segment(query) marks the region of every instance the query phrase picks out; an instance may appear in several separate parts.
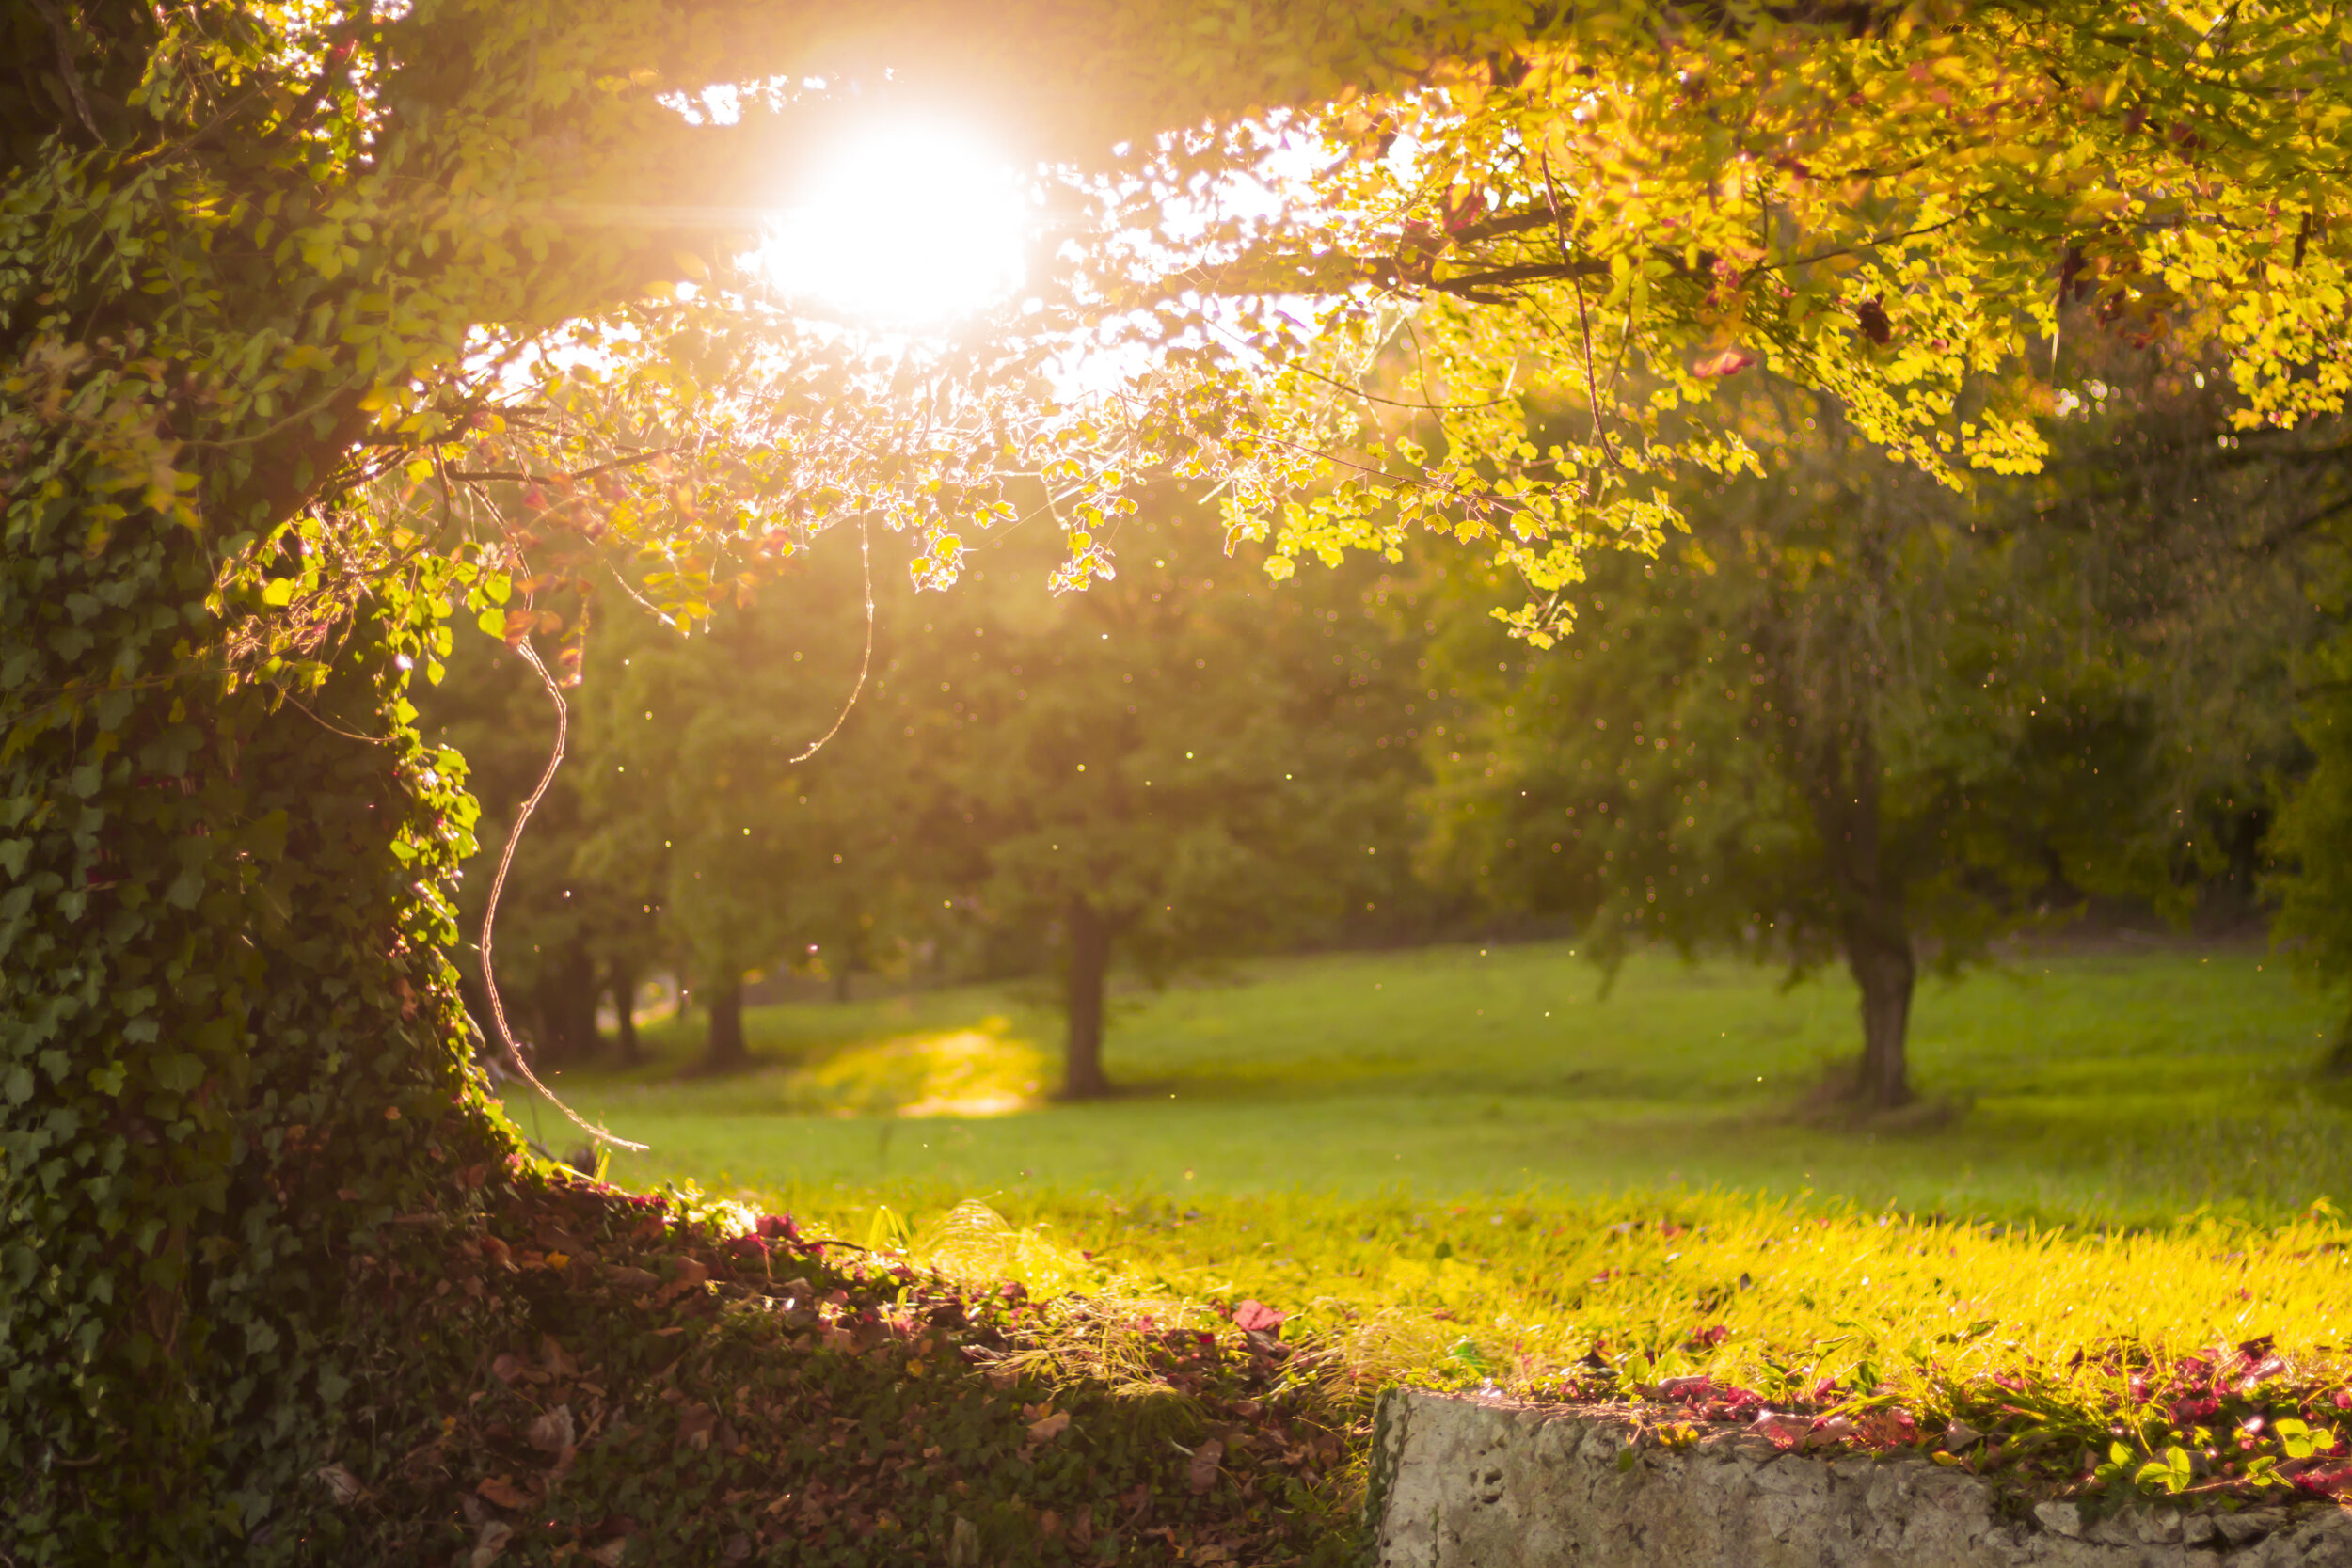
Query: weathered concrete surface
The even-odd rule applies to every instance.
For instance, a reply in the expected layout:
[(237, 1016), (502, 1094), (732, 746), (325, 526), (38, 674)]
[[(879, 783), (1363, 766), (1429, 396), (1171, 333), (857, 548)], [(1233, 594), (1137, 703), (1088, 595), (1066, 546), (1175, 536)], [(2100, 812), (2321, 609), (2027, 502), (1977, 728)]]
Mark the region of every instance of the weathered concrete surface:
[(1629, 1468), (1619, 1465), (1629, 1440), (1625, 1424), (1599, 1412), (1395, 1389), (1379, 1408), (1371, 1501), (1378, 1568), (2352, 1568), (2352, 1512), (2324, 1504), (2222, 1514), (2148, 1509), (2086, 1524), (2071, 1503), (2042, 1502), (2026, 1520), (2003, 1516), (1989, 1482), (1915, 1456), (1826, 1458), (1776, 1450), (1768, 1439), (1735, 1433), (1677, 1451), (1638, 1444)]

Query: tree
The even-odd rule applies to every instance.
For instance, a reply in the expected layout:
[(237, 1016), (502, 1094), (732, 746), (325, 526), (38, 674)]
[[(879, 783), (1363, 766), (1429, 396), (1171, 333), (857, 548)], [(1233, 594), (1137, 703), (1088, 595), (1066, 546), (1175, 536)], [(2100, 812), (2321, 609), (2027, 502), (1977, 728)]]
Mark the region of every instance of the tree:
[(939, 779), (989, 874), (977, 895), (990, 918), (1054, 930), (1067, 1026), (1064, 1095), (1086, 1100), (1112, 1091), (1103, 1062), (1108, 978), (1122, 957), (1155, 980), (1185, 963), (1335, 927), (1350, 912), (1394, 901), (1406, 872), (1406, 806), (1417, 769), (1402, 732), (1406, 652), (1364, 611), (1385, 598), (1390, 579), (1359, 569), (1327, 574), (1276, 591), (1224, 558), (1206, 531), (1187, 527), (1178, 497), (1156, 496), (1120, 526), (1128, 567), (1085, 593), (1050, 600), (1037, 594), (1035, 559), (992, 560), (974, 569), (980, 588), (939, 608), (922, 653), (907, 669), (922, 703), (911, 760)]
[(1904, 1040), (1921, 965), (1950, 971), (1987, 958), (1990, 940), (2094, 892), (2183, 903), (2203, 853), (2196, 802), (2217, 781), (2260, 776), (2246, 745), (2272, 740), (2299, 608), (2296, 573), (2264, 543), (2308, 500), (2307, 476), (2275, 453), (2249, 466), (2214, 445), (2215, 411), (2178, 376), (2161, 375), (2118, 414), (2078, 394), (2049, 481), (1960, 497), (1869, 456), (1820, 399), (1761, 388), (1748, 401), (1759, 438), (1782, 454), (1782, 470), (1685, 498), (1690, 541), (1660, 561), (1612, 560), (1594, 574), (1583, 627), (1561, 657), (1496, 664), (1492, 634), (1455, 633), (1449, 661), (1479, 704), (1471, 723), (1438, 744), (1437, 855), (1506, 902), (1568, 912), (1584, 925), (1587, 954), (1612, 967), (1637, 935), (1778, 958), (1798, 974), (1842, 958), (1859, 990), (1863, 1045), (1851, 1090), (1867, 1107), (1893, 1109), (1912, 1097)]
[[(1283, 525), (1287, 551), (1442, 521), (1559, 580), (1586, 539), (1656, 531), (1629, 484), (1649, 462), (1592, 367), (1639, 353), (1677, 397), (1705, 390), (1680, 356), (1731, 339), (1843, 398), (1871, 434), (1932, 465), (1945, 438), (2005, 464), (2032, 455), (2017, 417), (1952, 429), (1949, 383), (2030, 348), (2057, 282), (2090, 283), (2124, 321), (2227, 346), (2257, 416), (2290, 418), (2341, 404), (2347, 361), (2334, 337), (2349, 237), (2324, 208), (2344, 181), (2344, 67), (2326, 17), (2291, 8), (2234, 13), (2220, 30), (2154, 6), (1740, 12), (1622, 1), (1562, 12), (1487, 0), (1408, 8), (863, 6), (854, 17), (766, 6), (282, 8), (207, 0), (169, 9), (94, 0), (0, 12), (0, 459), (8, 554), (0, 569), (0, 1213), (6, 1213), (1, 1454), (29, 1560), (219, 1557), (357, 1421), (341, 1405), (354, 1369), (420, 1365), (432, 1337), (405, 1330), (351, 1350), (371, 1307), (338, 1271), (354, 1236), (422, 1274), (445, 1237), (391, 1217), (469, 1224), (502, 1201), (516, 1141), (464, 1065), (447, 880), (472, 826), (453, 764), (418, 743), (407, 684), (445, 657), (460, 607), (522, 647), (558, 631), (563, 588), (602, 581), (605, 551), (649, 550), (646, 591), (698, 617), (721, 571), (758, 570), (832, 523), (870, 516), (915, 540), (930, 581), (950, 578), (966, 532), (1000, 517), (1007, 470), (1050, 474), (1082, 524), (1163, 459), (1212, 475), (1246, 530)], [(763, 187), (849, 101), (988, 105), (1104, 220), (1039, 263), (1034, 314), (1014, 299), (961, 332), (879, 345), (786, 309), (748, 269)], [(1459, 462), (1366, 456), (1364, 404), (1327, 396), (1364, 339), (1415, 300)], [(1164, 257), (1119, 228), (1117, 208), (1163, 198), (1169, 172), (1288, 174), (1290, 139), (1263, 129), (1292, 109), (1333, 137), (1311, 199), (1253, 227), (1170, 217)], [(1173, 333), (1120, 398), (1061, 400), (1038, 374), (1100, 322)], [(1571, 459), (1479, 441), (1486, 410), (1581, 384), (1597, 421)], [(1285, 350), (1286, 298), (1331, 297), (1329, 350)], [(274, 1540), (328, 1540), (326, 1504), (284, 1503)], [(753, 84), (743, 115), (682, 113), (712, 84)], [(1335, 465), (1395, 461), (1395, 481), (1327, 485)], [(1084, 526), (1066, 534), (1080, 577), (1109, 558)], [(1199, 302), (1222, 292), (1278, 303), (1210, 319)], [(1375, 526), (1377, 491), (1413, 502)]]
[(584, 688), (580, 768), (592, 828), (581, 863), (594, 868), (643, 867), (660, 883), (662, 918), (686, 956), (693, 990), (709, 1018), (705, 1066), (727, 1071), (750, 1060), (741, 1022), (744, 979), (751, 971), (821, 958), (841, 973), (915, 924), (918, 911), (952, 875), (953, 852), (926, 816), (937, 807), (906, 747), (897, 689), (911, 594), (897, 576), (875, 597), (870, 657), (860, 557), (846, 542), (784, 567), (755, 597), (721, 609), (691, 636), (641, 619), (609, 641), (597, 679)]
[[(2352, 972), (2352, 636), (2345, 633), (2344, 563), (2337, 542), (2321, 597), (2332, 624), (2332, 632), (2309, 650), (2298, 679), (2297, 730), (2312, 755), (2311, 770), (2287, 792), (2265, 847), (2282, 863), (2269, 879), (2268, 891), (2277, 900), (2276, 936), (2294, 950), (2309, 974), (2322, 985), (2341, 991)], [(2323, 1069), (2333, 1076), (2352, 1074), (2352, 1018), (2347, 1019), (2327, 1054)], [(2326, 511), (2328, 518), (2340, 517), (2350, 503), (2341, 496)]]

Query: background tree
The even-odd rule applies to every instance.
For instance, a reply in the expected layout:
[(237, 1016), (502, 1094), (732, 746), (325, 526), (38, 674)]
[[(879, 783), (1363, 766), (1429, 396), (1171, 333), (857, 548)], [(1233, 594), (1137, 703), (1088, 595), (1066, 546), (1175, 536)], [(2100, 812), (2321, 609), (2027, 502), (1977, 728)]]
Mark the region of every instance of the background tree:
[[(2275, 933), (2322, 986), (2341, 991), (2352, 976), (2352, 634), (2347, 634), (2346, 572), (2340, 525), (2322, 536), (2322, 547), (2330, 558), (2317, 597), (2331, 626), (2330, 634), (2314, 641), (2297, 673), (2296, 730), (2312, 755), (2311, 770), (2287, 791), (2265, 847), (2280, 860), (2266, 889), (2279, 902)], [(2328, 1054), (2324, 1069), (2334, 1076), (2352, 1074), (2352, 1017), (2348, 1017)], [(2352, 500), (2341, 498), (2308, 514), (2318, 521), (2342, 517)]]
[(742, 991), (752, 971), (820, 962), (834, 974), (873, 962), (932, 905), (954, 860), (927, 814), (940, 809), (900, 713), (898, 663), (913, 599), (902, 574), (891, 573), (876, 595), (875, 659), (866, 667), (866, 587), (859, 550), (845, 537), (778, 570), (755, 595), (718, 609), (706, 626), (686, 636), (642, 616), (611, 637), (596, 679), (583, 687), (581, 787), (594, 824), (580, 861), (593, 868), (640, 867), (662, 888), (659, 907), (708, 1022), (705, 1066), (723, 1070), (746, 1064)]
[(1221, 554), (1215, 534), (1184, 516), (1178, 497), (1159, 495), (1120, 527), (1126, 569), (1078, 595), (1041, 595), (1034, 561), (1010, 550), (976, 564), (985, 589), (936, 606), (930, 650), (913, 667), (925, 705), (911, 744), (910, 768), (942, 768), (990, 874), (980, 895), (991, 918), (1033, 927), (1051, 923), (1067, 1021), (1065, 1094), (1086, 1099), (1110, 1092), (1103, 1062), (1108, 977), (1122, 958), (1154, 980), (1185, 962), (1322, 930), (1398, 899), (1407, 872), (1408, 799), (1416, 768), (1404, 734), (1408, 652), (1364, 611), (1385, 599), (1390, 579), (1359, 566), (1276, 587)]
[(1960, 497), (1869, 456), (1826, 404), (1780, 387), (1746, 398), (1757, 438), (1783, 454), (1780, 474), (1724, 483), (1683, 499), (1692, 534), (1657, 562), (1622, 557), (1597, 563), (1581, 625), (1557, 657), (1497, 662), (1496, 638), (1463, 626), (1449, 639), (1447, 663), (1479, 705), (1470, 723), (1432, 749), (1439, 827), (1433, 856), (1510, 904), (1567, 911), (1585, 925), (1588, 955), (1613, 965), (1636, 935), (1779, 957), (1798, 974), (1842, 958), (1860, 990), (1863, 1049), (1852, 1087), (1866, 1105), (1891, 1109), (1911, 1098), (1904, 1037), (1920, 965), (1950, 970), (1985, 958), (1991, 938), (2094, 892), (2183, 901), (2202, 851), (2195, 802), (2218, 778), (2258, 779), (2265, 704), (2275, 714), (2298, 606), (2295, 577), (2262, 542), (2305, 490), (2296, 477), (2216, 459), (2214, 410), (2178, 377), (2165, 377), (2172, 406), (2061, 425), (2061, 460), (2047, 483)]

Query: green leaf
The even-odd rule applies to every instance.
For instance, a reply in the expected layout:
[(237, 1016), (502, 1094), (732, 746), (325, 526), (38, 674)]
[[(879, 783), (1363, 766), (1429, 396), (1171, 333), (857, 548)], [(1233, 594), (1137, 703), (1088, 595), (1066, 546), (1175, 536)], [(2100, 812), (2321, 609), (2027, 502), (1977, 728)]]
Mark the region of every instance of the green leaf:
[(187, 1053), (171, 1053), (157, 1058), (152, 1067), (153, 1077), (158, 1085), (169, 1092), (183, 1095), (193, 1090), (205, 1077), (205, 1064), (201, 1058)]
[(483, 610), (477, 617), (477, 624), (482, 631), (493, 638), (503, 639), (505, 635), (506, 618), (502, 609), (493, 607)]
[(273, 578), (266, 583), (262, 595), (264, 605), (275, 607), (284, 607), (290, 603), (297, 585), (293, 578)]

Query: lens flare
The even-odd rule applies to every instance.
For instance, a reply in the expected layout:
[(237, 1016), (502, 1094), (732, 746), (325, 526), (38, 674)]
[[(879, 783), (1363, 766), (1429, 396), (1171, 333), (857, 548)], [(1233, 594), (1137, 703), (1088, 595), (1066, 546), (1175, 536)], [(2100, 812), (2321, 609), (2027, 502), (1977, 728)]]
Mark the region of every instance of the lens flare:
[(764, 269), (788, 297), (852, 318), (897, 325), (937, 324), (984, 309), (1010, 295), (1022, 284), (1032, 210), (1018, 171), (968, 131), (946, 125), (908, 123), (867, 128), (841, 138), (793, 193), (763, 251)]

